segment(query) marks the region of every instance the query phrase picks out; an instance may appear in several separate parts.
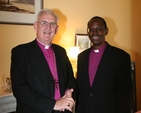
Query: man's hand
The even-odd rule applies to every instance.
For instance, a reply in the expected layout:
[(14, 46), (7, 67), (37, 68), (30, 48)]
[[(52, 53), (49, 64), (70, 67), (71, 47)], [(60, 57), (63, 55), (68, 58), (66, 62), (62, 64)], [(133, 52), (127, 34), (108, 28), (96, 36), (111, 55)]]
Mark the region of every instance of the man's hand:
[(64, 110), (66, 109), (70, 111), (72, 111), (73, 106), (75, 105), (75, 101), (73, 100), (72, 95), (73, 89), (68, 89), (65, 93), (65, 95), (63, 97), (56, 101), (54, 108), (54, 110), (66, 111)]

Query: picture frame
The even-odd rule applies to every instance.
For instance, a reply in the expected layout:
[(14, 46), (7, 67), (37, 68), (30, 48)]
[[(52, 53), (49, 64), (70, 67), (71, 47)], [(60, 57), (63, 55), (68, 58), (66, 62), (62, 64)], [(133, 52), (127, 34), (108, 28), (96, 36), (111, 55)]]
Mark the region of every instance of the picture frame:
[(91, 44), (91, 40), (90, 42), (89, 38), (87, 34), (76, 34), (75, 37), (75, 46), (79, 47), (80, 52), (81, 52), (89, 48), (90, 48)]
[[(6, 4), (7, 0), (6, 0), (6, 2), (0, 2), (0, 7), (7, 7), (5, 8), (1, 8), (0, 11), (0, 24), (20, 24), (31, 25), (36, 21), (36, 17), (38, 13), (43, 7), (43, 0), (28, 0), (12, 1), (8, 0), (11, 2), (7, 3)], [(6, 9), (8, 10), (3, 10)]]

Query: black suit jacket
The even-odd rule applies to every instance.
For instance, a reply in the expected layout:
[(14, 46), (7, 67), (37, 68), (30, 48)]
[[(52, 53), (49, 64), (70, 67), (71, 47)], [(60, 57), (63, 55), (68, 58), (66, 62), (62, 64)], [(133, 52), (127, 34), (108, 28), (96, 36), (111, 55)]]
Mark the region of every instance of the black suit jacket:
[(132, 96), (131, 69), (131, 63), (129, 54), (122, 50), (107, 44), (96, 73), (96, 74), (92, 87), (90, 87), (88, 72), (88, 68), (89, 56), (91, 48), (79, 54), (78, 59), (78, 72), (77, 77), (79, 88), (79, 97), (77, 100), (76, 113), (131, 113)]
[[(41, 50), (37, 44), (35, 39), (34, 41), (33, 41), (29, 43), (20, 45), (12, 49), (11, 66), (11, 76), (13, 92), (14, 95), (17, 100), (17, 109), (16, 113), (55, 113), (58, 111), (53, 111), (53, 107), (54, 107), (56, 101), (54, 99), (54, 81), (51, 72), (44, 56)], [(58, 73), (61, 96), (63, 96), (66, 90), (66, 89), (71, 88), (75, 89), (74, 90), (73, 97), (74, 99), (77, 92), (77, 84), (75, 79), (73, 75), (72, 67), (66, 53), (65, 49), (57, 45), (53, 44), (52, 43), (52, 47), (55, 53), (56, 60), (57, 64), (57, 69)]]

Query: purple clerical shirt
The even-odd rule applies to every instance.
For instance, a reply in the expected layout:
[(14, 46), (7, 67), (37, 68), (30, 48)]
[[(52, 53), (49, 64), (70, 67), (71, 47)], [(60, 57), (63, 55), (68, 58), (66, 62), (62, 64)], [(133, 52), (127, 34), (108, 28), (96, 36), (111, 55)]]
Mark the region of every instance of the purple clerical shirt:
[(107, 44), (106, 42), (102, 47), (96, 50), (95, 50), (92, 48), (90, 52), (89, 61), (89, 69), (88, 67), (89, 71), (88, 69), (89, 73), (89, 76), (90, 86), (92, 86), (96, 73), (98, 67), (103, 54)]
[(56, 61), (55, 54), (50, 44), (50, 46), (47, 46), (43, 44), (38, 40), (37, 39), (37, 43), (41, 49), (43, 53), (48, 64), (52, 74), (54, 81), (55, 88), (54, 99), (56, 100), (60, 99), (61, 95), (60, 97), (60, 92), (59, 83), (57, 69), (56, 65)]

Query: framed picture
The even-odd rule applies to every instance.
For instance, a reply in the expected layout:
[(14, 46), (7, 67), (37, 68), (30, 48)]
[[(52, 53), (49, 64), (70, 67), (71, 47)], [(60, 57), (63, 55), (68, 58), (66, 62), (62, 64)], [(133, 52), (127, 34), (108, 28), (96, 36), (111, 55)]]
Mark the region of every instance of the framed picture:
[(75, 46), (78, 46), (80, 51), (81, 52), (85, 50), (91, 46), (91, 43), (88, 36), (86, 35), (88, 34), (76, 34), (75, 37)]
[(42, 9), (43, 5), (43, 0), (0, 0), (0, 23), (3, 24), (32, 24), (36, 21), (36, 17), (39, 11)]

